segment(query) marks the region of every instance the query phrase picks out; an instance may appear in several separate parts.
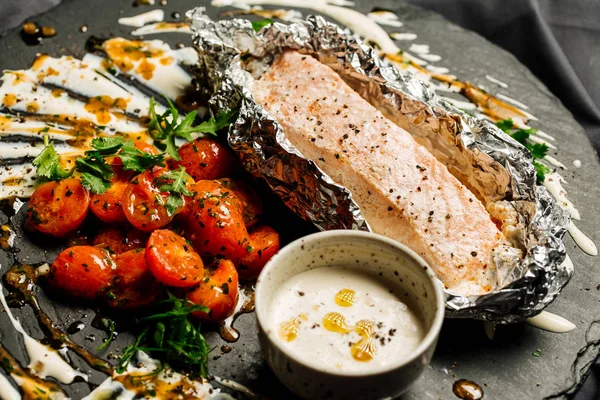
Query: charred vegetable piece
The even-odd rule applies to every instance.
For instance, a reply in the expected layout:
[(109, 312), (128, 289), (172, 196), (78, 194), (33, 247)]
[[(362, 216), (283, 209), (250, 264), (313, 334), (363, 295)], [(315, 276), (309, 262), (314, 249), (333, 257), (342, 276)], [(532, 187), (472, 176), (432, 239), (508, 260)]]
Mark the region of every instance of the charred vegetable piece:
[(120, 254), (128, 251), (145, 247), (149, 234), (146, 232), (140, 231), (130, 226), (123, 225), (121, 226), (112, 226), (101, 229), (94, 239), (93, 244), (96, 246), (107, 249), (110, 253)]
[(187, 299), (196, 304), (203, 305), (210, 309), (209, 313), (199, 311), (192, 314), (202, 320), (216, 322), (221, 321), (233, 314), (237, 301), (239, 292), (238, 281), (238, 274), (234, 265), (231, 261), (223, 259), (217, 259), (213, 268), (207, 270), (206, 276), (198, 287), (188, 293)]
[(115, 276), (114, 263), (107, 252), (92, 246), (73, 246), (61, 252), (51, 267), (48, 280), (52, 287), (62, 294), (76, 298), (91, 300), (95, 299), (102, 295), (108, 288), (111, 284)]
[(280, 242), (278, 233), (271, 228), (266, 226), (261, 226), (250, 234), (250, 245), (247, 249), (247, 254), (238, 261), (238, 271), (241, 276), (246, 279), (256, 279), (265, 265), (280, 249)]
[(232, 175), (238, 164), (236, 159), (232, 152), (227, 148), (214, 140), (206, 138), (199, 138), (180, 147), (178, 151), (181, 160), (171, 160), (170, 165), (173, 170), (181, 166), (185, 167), (188, 174), (196, 181), (223, 178)]
[(178, 287), (191, 287), (198, 284), (204, 278), (204, 264), (198, 253), (194, 250), (191, 244), (186, 241), (186, 239), (169, 230), (156, 230), (151, 234), (146, 247), (146, 257), (150, 270), (157, 280), (169, 286)]
[(193, 194), (186, 214), (187, 218), (186, 225), (187, 236), (192, 242), (197, 251), (205, 255), (222, 256), (228, 259), (237, 260), (247, 253), (246, 247), (250, 244), (249, 237), (242, 215), (242, 209), (239, 199), (230, 191), (215, 181), (200, 181), (189, 188)]
[(116, 267), (115, 272), (116, 278), (114, 283), (108, 291), (105, 297), (108, 304), (113, 307), (124, 309), (130, 309), (148, 305), (156, 300), (160, 295), (161, 287), (152, 274), (148, 266), (145, 255), (145, 249), (141, 248), (122, 253), (115, 258)]
[(79, 227), (87, 216), (90, 203), (90, 193), (84, 188), (79, 180), (74, 178), (69, 178), (61, 181), (44, 183), (35, 190), (30, 200), (28, 211), (29, 226), (38, 231), (47, 234), (58, 237), (62, 237)]

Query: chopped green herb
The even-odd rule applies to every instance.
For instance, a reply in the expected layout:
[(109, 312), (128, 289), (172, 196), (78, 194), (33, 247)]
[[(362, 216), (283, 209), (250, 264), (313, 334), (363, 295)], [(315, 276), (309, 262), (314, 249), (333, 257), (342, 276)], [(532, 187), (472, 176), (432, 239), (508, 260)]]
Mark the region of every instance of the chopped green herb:
[(181, 166), (178, 170), (168, 172), (157, 178), (154, 183), (161, 192), (169, 192), (170, 195), (165, 205), (167, 212), (169, 216), (174, 215), (178, 208), (183, 205), (183, 195), (187, 196), (191, 196), (192, 194), (186, 186), (187, 182), (192, 179), (185, 171), (185, 167)]
[(550, 168), (545, 165), (535, 161), (533, 163), (537, 173), (537, 179), (538, 183), (540, 183), (544, 182), (546, 175), (552, 172)]
[(190, 371), (193, 375), (206, 377), (208, 373), (208, 355), (211, 350), (201, 333), (199, 324), (195, 321), (190, 319), (190, 314), (196, 312), (210, 312), (207, 307), (194, 304), (185, 299), (178, 298), (169, 293), (169, 298), (160, 303), (165, 309), (164, 311), (141, 319), (138, 321), (148, 323), (137, 338), (134, 344), (126, 347), (119, 363), (116, 368), (117, 373), (123, 373), (137, 350), (160, 353), (165, 361), (176, 367), (180, 366)]
[(44, 144), (45, 146), (41, 153), (35, 158), (32, 163), (36, 168), (36, 172), (38, 176), (43, 177), (51, 181), (65, 179), (71, 176), (74, 170), (67, 170), (61, 167), (60, 162), (60, 157), (56, 151), (52, 142), (48, 142), (48, 136), (44, 134)]
[(542, 353), (541, 349), (535, 349), (537, 350), (532, 353), (532, 356), (536, 357), (540, 357)]
[(91, 147), (97, 151), (102, 154), (114, 154), (120, 149), (123, 144), (123, 138), (119, 136), (115, 136), (111, 137), (106, 137), (96, 138), (91, 141)]
[(261, 20), (252, 22), (252, 26), (253, 30), (257, 32), (265, 26), (269, 25), (273, 23), (273, 20), (268, 18)]
[(504, 132), (509, 133), (513, 130), (514, 124), (513, 120), (509, 118), (510, 119), (507, 119), (496, 122), (497, 127), (504, 131)]
[(103, 326), (107, 329), (108, 329), (108, 334), (107, 338), (95, 351), (99, 351), (105, 348), (114, 340), (115, 336), (115, 323), (113, 320), (106, 318), (102, 318), (101, 322)]
[(81, 179), (82, 185), (93, 193), (98, 194), (102, 194), (111, 187), (111, 179), (114, 175), (112, 168), (108, 165), (100, 152), (96, 151), (87, 151), (84, 158), (78, 158), (76, 161), (76, 168), (78, 172), (81, 172)]
[(164, 154), (154, 154), (143, 152), (136, 148), (133, 141), (125, 141), (121, 148), (121, 152), (117, 154), (123, 164), (123, 169), (138, 172), (142, 172), (156, 166), (164, 166)]

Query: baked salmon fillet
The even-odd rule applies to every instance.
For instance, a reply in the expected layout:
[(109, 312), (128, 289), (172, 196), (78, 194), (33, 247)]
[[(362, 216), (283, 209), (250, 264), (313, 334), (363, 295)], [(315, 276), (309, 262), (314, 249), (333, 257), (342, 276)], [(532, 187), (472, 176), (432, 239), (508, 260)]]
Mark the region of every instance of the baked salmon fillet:
[(307, 158), (312, 160), (335, 181), (349, 189), (373, 231), (408, 245), (429, 263), (448, 290), (465, 295), (483, 294), (497, 287), (497, 267), (499, 258), (515, 253), (482, 203), (425, 148), (416, 142), (408, 132), (391, 122), (343, 81), (332, 69), (312, 57), (289, 51), (281, 55), (251, 88), (255, 100), (272, 114), (282, 126), (288, 139)]

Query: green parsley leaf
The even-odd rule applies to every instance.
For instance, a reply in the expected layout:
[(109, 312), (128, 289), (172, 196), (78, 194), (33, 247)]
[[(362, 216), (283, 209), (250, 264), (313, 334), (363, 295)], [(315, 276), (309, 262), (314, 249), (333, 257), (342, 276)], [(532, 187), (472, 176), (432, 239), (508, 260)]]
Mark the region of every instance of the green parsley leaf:
[(112, 137), (104, 137), (96, 138), (91, 141), (91, 147), (100, 153), (104, 155), (110, 154), (114, 154), (120, 149), (123, 144), (123, 138), (120, 136), (114, 136)]
[(549, 148), (548, 147), (545, 143), (527, 143), (526, 146), (529, 150), (534, 158), (543, 158), (545, 157), (547, 153)]
[(530, 134), (525, 130), (521, 129), (509, 134), (513, 139), (524, 145), (526, 144), (526, 140), (529, 138)]
[(252, 22), (252, 26), (253, 30), (257, 32), (265, 26), (266, 26), (273, 23), (273, 20), (268, 18), (261, 20)]
[(40, 153), (32, 162), (36, 169), (37, 176), (43, 177), (49, 180), (54, 181), (69, 178), (72, 174), (74, 170), (67, 170), (61, 167), (60, 162), (60, 157), (56, 151), (52, 142), (48, 142), (48, 136), (44, 135), (44, 141), (45, 147)]
[(138, 172), (143, 172), (155, 166), (164, 166), (164, 154), (154, 154), (143, 152), (136, 148), (133, 141), (127, 141), (122, 144), (120, 153), (117, 155), (121, 160), (123, 164), (123, 169)]
[(552, 172), (550, 168), (543, 164), (536, 161), (534, 161), (533, 164), (536, 170), (537, 176), (537, 182), (540, 183), (544, 182), (547, 173), (548, 174)]
[(513, 120), (509, 118), (510, 119), (506, 119), (496, 122), (496, 126), (502, 130), (506, 133), (510, 133), (512, 130), (514, 126), (514, 124)]
[(110, 181), (107, 181), (99, 177), (88, 172), (81, 173), (81, 183), (85, 188), (91, 192), (96, 194), (100, 194), (105, 193), (109, 189), (111, 185)]
[(169, 216), (174, 215), (179, 207), (183, 206), (183, 195), (187, 196), (191, 196), (192, 194), (186, 186), (188, 180), (192, 179), (185, 171), (185, 167), (181, 166), (178, 170), (168, 172), (157, 178), (154, 183), (161, 192), (169, 192), (170, 194), (165, 205), (165, 207)]

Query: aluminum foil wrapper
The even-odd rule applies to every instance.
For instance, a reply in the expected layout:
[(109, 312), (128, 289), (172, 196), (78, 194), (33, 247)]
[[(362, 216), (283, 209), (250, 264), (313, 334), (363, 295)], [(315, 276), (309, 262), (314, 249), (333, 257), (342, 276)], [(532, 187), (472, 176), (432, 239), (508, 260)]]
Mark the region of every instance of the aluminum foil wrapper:
[(428, 85), (407, 72), (399, 72), (395, 67), (380, 59), (375, 50), (333, 24), (318, 16), (309, 16), (305, 22), (289, 24), (274, 23), (255, 33), (249, 21), (241, 19), (213, 21), (205, 15), (203, 8), (197, 8), (186, 13), (194, 31), (194, 45), (200, 56), (195, 76), (208, 92), (212, 112), (239, 109), (237, 120), (229, 128), (228, 143), (239, 155), (245, 168), (255, 176), (264, 179), (273, 191), (298, 215), (312, 222), (321, 230), (340, 229), (371, 230), (348, 190), (332, 181), (314, 162), (306, 158), (289, 142), (283, 129), (268, 111), (256, 103), (248, 89), (283, 51), (292, 49), (314, 57), (334, 70), (355, 90), (388, 118), (409, 132), (486, 204), (503, 202), (518, 211), (518, 225), (510, 240), (525, 253), (520, 263), (499, 263), (499, 289), (481, 296), (464, 296), (446, 291), (447, 316), (474, 318), (500, 323), (512, 323), (537, 314), (554, 299), (574, 273), (565, 261), (566, 253), (562, 240), (570, 219), (545, 189), (535, 184), (535, 172), (530, 154), (524, 147), (487, 121), (474, 118), (438, 98)]

